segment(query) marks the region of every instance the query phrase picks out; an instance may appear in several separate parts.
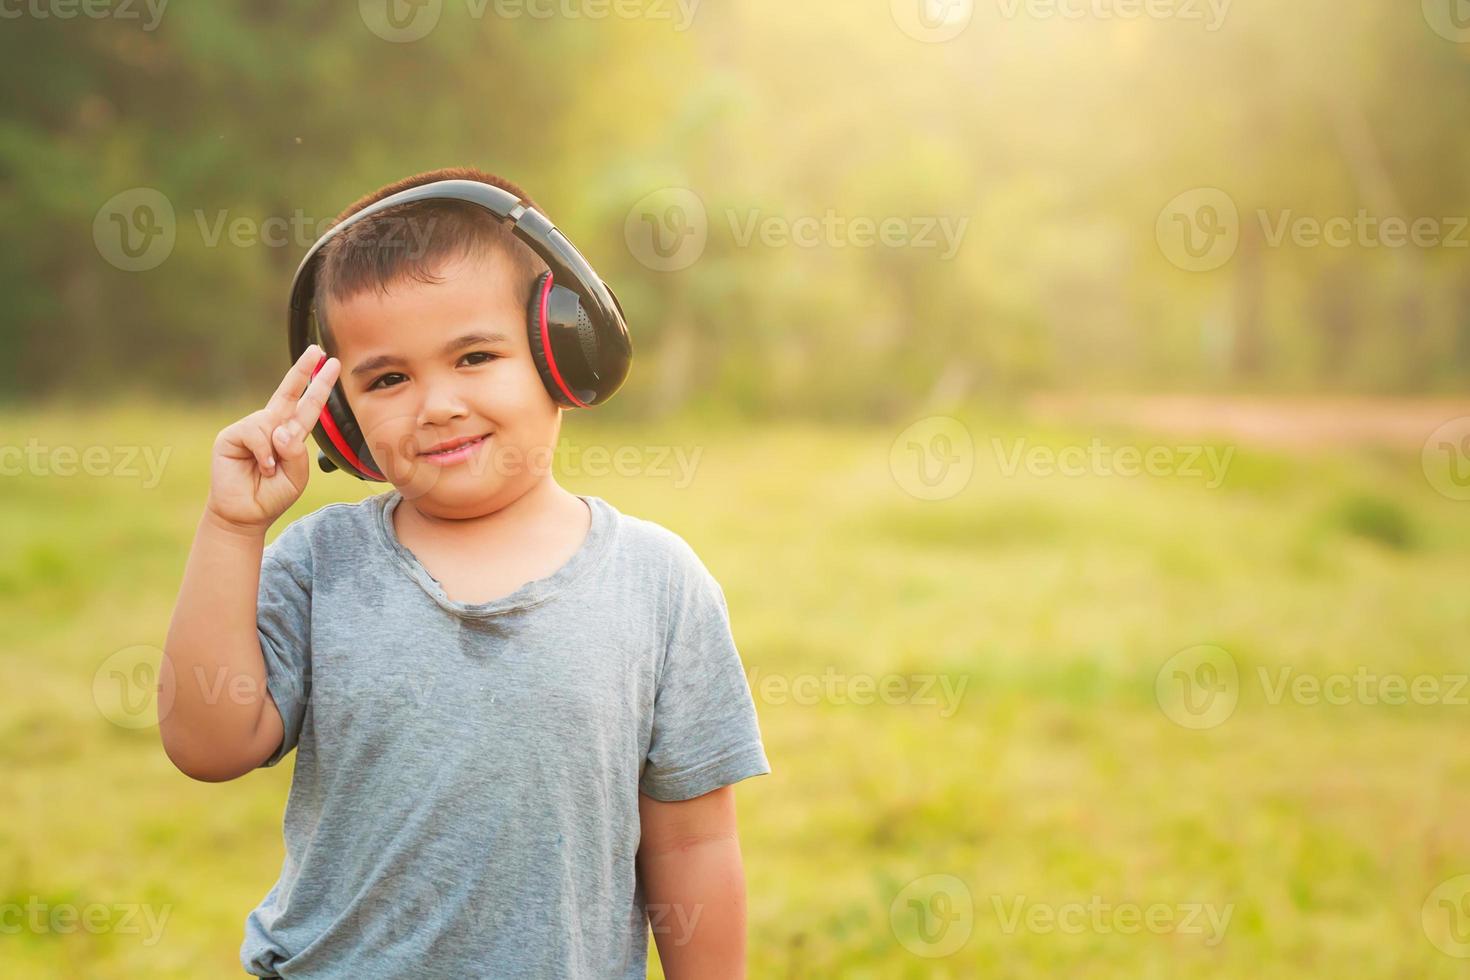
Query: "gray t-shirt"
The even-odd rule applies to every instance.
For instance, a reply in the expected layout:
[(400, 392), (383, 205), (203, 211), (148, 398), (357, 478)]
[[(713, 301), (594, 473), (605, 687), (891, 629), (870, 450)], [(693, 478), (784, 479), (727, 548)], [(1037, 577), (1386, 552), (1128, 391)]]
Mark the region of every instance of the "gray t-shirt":
[(284, 718), (285, 740), (264, 766), (298, 751), (284, 821), (285, 859), (279, 880), (247, 919), (240, 961), (252, 975), (292, 978), (644, 978), (649, 926), (685, 935), (699, 910), (648, 910), (635, 862), (640, 836), (638, 792), (666, 801), (687, 799), (770, 770), (721, 588), (684, 539), (655, 523), (623, 514), (599, 496), (583, 496), (593, 515), (589, 535), (568, 564), (500, 599), (474, 605), (453, 601), (396, 536), (390, 514), (403, 498), (395, 489), (355, 504), (333, 503), (291, 524), (265, 549), (258, 600), (258, 630), (271, 692)]

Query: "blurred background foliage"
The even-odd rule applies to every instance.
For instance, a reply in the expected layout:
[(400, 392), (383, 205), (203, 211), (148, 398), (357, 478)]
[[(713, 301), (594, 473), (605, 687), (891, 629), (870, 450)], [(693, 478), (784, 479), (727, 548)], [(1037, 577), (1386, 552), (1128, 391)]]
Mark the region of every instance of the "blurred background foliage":
[[(665, 413), (700, 397), (743, 414), (894, 416), (917, 406), (978, 396), (1003, 400), (1039, 388), (1265, 391), (1450, 392), (1470, 376), (1470, 232), (1455, 247), (1273, 246), (1263, 230), (1284, 214), (1448, 219), (1470, 213), (1465, 158), (1470, 97), (1470, 47), (1436, 35), (1419, 12), (1390, 1), (1226, 5), (1219, 24), (1206, 19), (1032, 16), (1010, 4), (982, 5), (959, 38), (937, 45), (907, 36), (883, 3), (793, 5), (765, 0), (666, 6), (667, 18), (496, 16), (497, 7), (450, 0), (422, 40), (391, 44), (367, 28), (369, 4), (227, 3), (164, 9), (153, 30), (141, 2), (136, 20), (21, 16), (4, 25), (0, 205), (11, 253), (0, 270), (0, 399), (132, 390), (199, 395), (262, 390), (284, 363), (284, 291), (313, 233), (275, 245), (209, 244), (218, 220), (303, 216), (311, 229), (366, 191), (412, 172), (461, 163), (500, 172), (524, 185), (619, 290), (632, 322), (643, 381), (610, 412)], [(941, 248), (766, 245), (736, 233), (756, 216), (819, 217), (831, 210), (845, 220), (932, 217), (968, 224), (952, 259)], [(1155, 219), (1175, 195), (1200, 186), (1221, 188), (1240, 206), (1240, 247), (1224, 267), (1199, 273), (1171, 265), (1155, 237)], [(693, 190), (709, 212), (709, 244), (691, 268), (663, 273), (638, 262), (625, 241), (624, 221), (640, 198), (669, 186)], [(159, 190), (177, 212), (177, 243), (164, 263), (141, 273), (102, 260), (90, 229), (105, 201), (136, 186)]]

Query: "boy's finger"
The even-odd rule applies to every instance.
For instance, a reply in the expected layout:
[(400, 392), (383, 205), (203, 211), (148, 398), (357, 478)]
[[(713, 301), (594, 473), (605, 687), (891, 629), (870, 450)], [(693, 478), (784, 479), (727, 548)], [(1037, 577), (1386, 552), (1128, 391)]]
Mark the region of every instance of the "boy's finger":
[(284, 418), (294, 410), (303, 393), (308, 387), (313, 369), (320, 360), (322, 351), (316, 344), (310, 344), (284, 376), (280, 384), (268, 403), (267, 409), (276, 418)]
[(278, 456), (283, 459), (293, 459), (305, 452), (304, 433), (294, 418), (272, 429), (271, 437)]
[(335, 358), (328, 358), (306, 389), (305, 393), (292, 413), (291, 421), (298, 427), (302, 436), (314, 427), (337, 379), (340, 369), (340, 362)]
[(274, 475), (277, 462), (265, 430), (255, 425), (243, 426), (240, 435), (240, 440), (243, 444), (254, 456), (263, 475), (268, 477)]

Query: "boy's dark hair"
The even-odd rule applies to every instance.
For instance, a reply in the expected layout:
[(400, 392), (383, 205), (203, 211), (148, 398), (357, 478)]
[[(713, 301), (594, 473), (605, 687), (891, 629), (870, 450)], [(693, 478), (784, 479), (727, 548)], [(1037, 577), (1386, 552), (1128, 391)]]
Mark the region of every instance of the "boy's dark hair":
[[(444, 262), (473, 255), (501, 255), (512, 273), (511, 288), (528, 301), (535, 279), (548, 269), (543, 259), (513, 234), (509, 225), (480, 207), (463, 201), (429, 200), (389, 208), (359, 222), (323, 246), (318, 262), (313, 296), (324, 350), (335, 354), (335, 344), (328, 327), (328, 304), (345, 300), (373, 288), (385, 293), (390, 285), (409, 279), (427, 283), (443, 281), (435, 272)], [(535, 204), (517, 184), (498, 176), (469, 167), (451, 167), (420, 173), (389, 184), (357, 200), (335, 218), (334, 227), (359, 210), (400, 191), (436, 181), (454, 179), (478, 181), (509, 191), (534, 208)]]

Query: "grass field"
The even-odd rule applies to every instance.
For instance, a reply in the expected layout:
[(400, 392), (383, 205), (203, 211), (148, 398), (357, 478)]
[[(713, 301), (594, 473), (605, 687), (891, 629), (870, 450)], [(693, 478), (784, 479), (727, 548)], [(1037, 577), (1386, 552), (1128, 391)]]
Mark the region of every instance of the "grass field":
[[(691, 482), (653, 470), (632, 476), (569, 473), (561, 482), (682, 533), (724, 586), (775, 772), (739, 787), (753, 977), (1455, 977), (1467, 974), (1470, 871), (1470, 691), (1458, 688), (1470, 666), (1470, 505), (1434, 491), (1415, 451), (1348, 449), (1289, 455), (1235, 446), (1219, 483), (1194, 475), (1048, 474), (1045, 460), (1066, 447), (1155, 445), (1145, 434), (1032, 428), (1013, 420), (964, 417), (974, 459), (953, 441), (942, 448), (974, 473), (954, 496), (930, 501), (908, 466), (904, 428), (674, 426), (620, 430), (571, 414), (563, 434), (570, 445), (672, 446), (700, 456)], [(0, 661), (4, 667), (0, 848), (0, 976), (237, 977), (243, 919), (279, 875), (290, 763), (225, 784), (197, 784), (172, 769), (144, 712), (108, 701), (111, 668), (156, 664), (191, 534), (206, 492), (209, 445), (229, 410), (133, 405), (105, 413), (58, 410), (0, 415), (0, 446), (35, 446), (43, 465), (0, 479)], [(287, 519), (378, 488), (319, 473)], [(94, 448), (94, 475), (54, 475), (62, 447)], [(1162, 447), (1180, 469), (1188, 446), (1175, 434)], [(167, 463), (150, 482), (144, 450)]]

